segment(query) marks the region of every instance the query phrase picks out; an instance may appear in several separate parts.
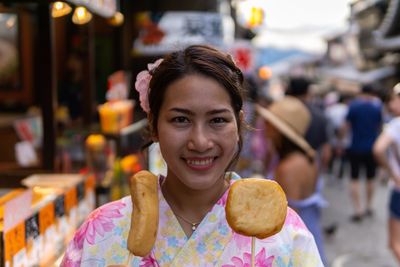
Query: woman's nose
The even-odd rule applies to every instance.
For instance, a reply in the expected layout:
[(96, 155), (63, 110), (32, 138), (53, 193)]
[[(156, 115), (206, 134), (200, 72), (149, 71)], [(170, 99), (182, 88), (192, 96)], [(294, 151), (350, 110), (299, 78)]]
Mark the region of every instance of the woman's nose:
[(188, 142), (188, 147), (190, 150), (194, 150), (199, 152), (203, 152), (208, 150), (209, 149), (213, 146), (213, 143), (210, 137), (210, 133), (207, 131), (206, 127), (200, 126), (195, 126), (197, 127), (193, 127), (190, 133), (189, 139)]

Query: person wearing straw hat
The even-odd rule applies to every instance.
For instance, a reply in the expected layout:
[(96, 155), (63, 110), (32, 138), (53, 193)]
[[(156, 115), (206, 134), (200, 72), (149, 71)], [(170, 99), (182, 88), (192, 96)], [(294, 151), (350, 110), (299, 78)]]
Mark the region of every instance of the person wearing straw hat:
[(373, 147), (373, 152), (376, 160), (383, 168), (387, 170), (390, 175), (392, 183), (392, 190), (389, 205), (389, 230), (388, 235), (390, 248), (400, 264), (400, 83), (397, 83), (392, 90), (388, 103), (388, 108), (393, 115), (393, 119), (387, 124), (376, 140)]
[(274, 176), (276, 181), (281, 185), (287, 196), (289, 206), (296, 210), (314, 237), (318, 247), (321, 258), (325, 261), (323, 242), (320, 223), (321, 212), (320, 210), (326, 203), (320, 193), (318, 179), (318, 168), (315, 159), (315, 152), (305, 139), (304, 136), (310, 124), (311, 116), (306, 106), (297, 98), (290, 96), (286, 96), (281, 99), (275, 101), (267, 109), (258, 105), (256, 109), (259, 115), (265, 120), (266, 126), (265, 137), (270, 139), (279, 157), (279, 162), (276, 167)]

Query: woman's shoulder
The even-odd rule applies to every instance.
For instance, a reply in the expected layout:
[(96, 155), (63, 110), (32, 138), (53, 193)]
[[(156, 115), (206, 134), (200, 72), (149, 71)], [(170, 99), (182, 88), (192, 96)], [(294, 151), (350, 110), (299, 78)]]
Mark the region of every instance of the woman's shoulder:
[(316, 170), (316, 164), (312, 162), (310, 162), (308, 158), (303, 154), (300, 152), (294, 152), (292, 153), (291, 153), (281, 160), (276, 169), (276, 173), (285, 174), (282, 176), (287, 176), (293, 174), (297, 176), (302, 173), (307, 173), (307, 176), (308, 175)]
[(292, 209), (288, 206), (286, 219), (283, 227), (277, 238), (279, 238), (284, 245), (285, 243), (285, 248), (289, 249), (291, 253), (292, 260), (294, 264), (293, 266), (323, 266), (321, 259), (319, 255), (317, 246), (314, 238), (312, 234), (308, 229), (303, 221), (297, 213)]
[[(94, 210), (90, 214), (75, 233), (73, 238), (67, 246), (66, 252), (61, 266), (80, 266), (81, 261), (101, 258), (102, 260), (107, 256), (105, 252), (111, 249), (116, 253), (125, 253), (123, 248), (128, 234), (130, 215), (132, 207), (130, 197), (128, 196), (116, 201), (110, 202), (103, 205)], [(103, 253), (94, 253), (97, 251)], [(117, 246), (114, 244), (120, 244)]]
[(287, 209), (287, 213), (286, 218), (284, 224), (284, 228), (290, 228), (290, 230), (296, 232), (308, 235), (311, 234), (303, 221), (296, 211), (289, 207)]
[[(94, 245), (99, 237), (103, 237), (109, 234), (112, 235), (115, 228), (123, 224), (129, 223), (127, 222), (122, 223), (121, 221), (125, 221), (131, 218), (130, 217), (132, 206), (130, 196), (123, 198), (119, 200), (113, 201), (105, 204), (92, 211), (75, 234), (75, 237), (80, 237), (79, 241), (83, 242), (86, 241), (90, 244)], [(84, 244), (79, 244), (77, 245), (81, 246)]]
[(95, 209), (92, 213), (96, 212), (101, 213), (106, 213), (111, 210), (119, 210), (132, 209), (131, 198), (130, 196), (126, 196), (122, 198), (117, 200), (108, 202), (102, 205)]

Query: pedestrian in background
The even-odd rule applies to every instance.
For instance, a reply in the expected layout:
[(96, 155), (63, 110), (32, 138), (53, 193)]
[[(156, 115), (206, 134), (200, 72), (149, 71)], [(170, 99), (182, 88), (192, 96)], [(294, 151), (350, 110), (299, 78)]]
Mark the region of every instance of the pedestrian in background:
[(332, 150), (332, 154), (329, 165), (329, 171), (335, 178), (339, 179), (343, 179), (344, 172), (348, 162), (347, 157), (347, 151), (350, 144), (350, 133), (342, 131), (343, 127), (345, 123), (348, 110), (348, 104), (349, 96), (344, 95), (336, 92), (331, 92), (326, 96), (325, 101), (325, 114), (328, 120), (328, 130), (329, 128), (328, 134), (329, 140)]
[(393, 89), (388, 102), (388, 108), (394, 118), (387, 124), (382, 132), (378, 137), (373, 148), (374, 155), (377, 161), (388, 173), (391, 179), (393, 185), (392, 187), (389, 205), (389, 216), (388, 229), (389, 245), (398, 262), (400, 263), (400, 82)]
[[(353, 206), (354, 212), (350, 219), (354, 222), (360, 222), (364, 216), (373, 216), (372, 204), (374, 191), (374, 180), (376, 173), (376, 163), (373, 155), (372, 148), (375, 141), (381, 130), (382, 122), (382, 103), (375, 95), (373, 86), (368, 84), (362, 85), (361, 92), (349, 103), (349, 110), (346, 119), (346, 123), (345, 132), (351, 132), (351, 141), (349, 149), (349, 157), (351, 172), (350, 193)], [(362, 206), (360, 192), (360, 169), (364, 169), (366, 173), (366, 202), (365, 207)]]
[(294, 96), (302, 101), (309, 111), (311, 115), (311, 119), (310, 124), (305, 134), (305, 139), (317, 153), (317, 160), (319, 167), (320, 174), (327, 169), (331, 156), (331, 147), (329, 143), (328, 136), (328, 121), (325, 115), (323, 110), (312, 101), (312, 95), (310, 91), (311, 82), (308, 78), (300, 76), (301, 77), (291, 77), (287, 86), (286, 95)]
[(318, 175), (318, 167), (315, 157), (315, 152), (304, 138), (304, 136), (309, 126), (311, 119), (311, 115), (307, 108), (298, 98), (287, 96), (282, 99), (277, 100), (270, 105), (267, 109), (261, 106), (257, 106), (257, 111), (265, 121), (266, 126), (265, 137), (271, 141), (279, 158), (277, 165), (274, 171), (274, 178), (282, 187), (286, 194), (289, 206), (296, 210), (305, 223), (307, 227), (313, 235), (318, 247), (322, 260), (326, 263), (320, 222), (321, 216), (321, 209), (325, 204), (321, 191)]

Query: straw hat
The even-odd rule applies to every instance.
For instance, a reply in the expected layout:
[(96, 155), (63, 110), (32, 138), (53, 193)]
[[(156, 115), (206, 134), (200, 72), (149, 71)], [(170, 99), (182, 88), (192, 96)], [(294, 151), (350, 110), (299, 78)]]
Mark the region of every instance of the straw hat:
[(256, 104), (256, 109), (259, 115), (260, 115), (275, 127), (280, 132), (306, 152), (310, 157), (314, 157), (315, 152), (304, 138), (306, 132), (309, 126), (311, 119), (310, 113), (305, 105), (297, 98), (289, 96), (285, 96), (285, 97), (272, 103), (268, 109)]

